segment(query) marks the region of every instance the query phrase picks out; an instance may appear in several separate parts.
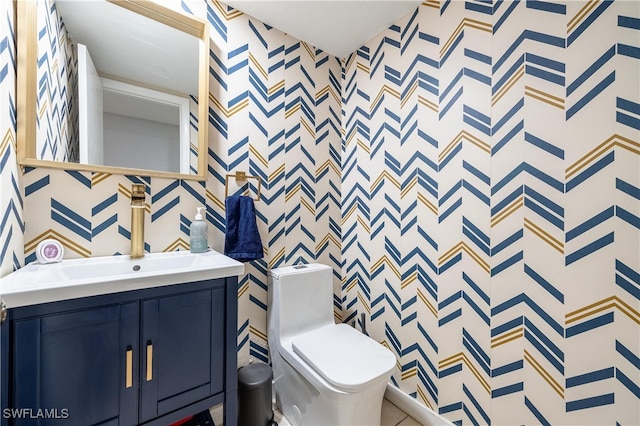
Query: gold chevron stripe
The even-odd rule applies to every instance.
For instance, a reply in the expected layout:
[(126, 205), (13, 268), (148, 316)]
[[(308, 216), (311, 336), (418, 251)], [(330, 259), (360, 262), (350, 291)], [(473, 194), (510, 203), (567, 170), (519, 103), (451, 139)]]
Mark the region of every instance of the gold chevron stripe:
[(343, 320), (342, 316), (340, 312), (334, 310), (334, 318), (336, 323), (338, 324), (343, 322)]
[(285, 249), (283, 246), (274, 256), (269, 262), (269, 269), (273, 268), (284, 258), (285, 254)]
[(418, 276), (418, 272), (416, 271), (413, 272), (413, 273), (408, 276), (408, 277), (401, 281), (401, 289), (403, 289), (405, 288), (417, 280)]
[(341, 249), (341, 241), (337, 238), (331, 233), (327, 233), (325, 237), (316, 245), (316, 252), (320, 250), (321, 247), (331, 241), (336, 248)]
[(482, 150), (489, 154), (490, 154), (491, 150), (489, 144), (474, 136), (467, 131), (463, 130), (455, 137), (439, 155), (439, 161), (442, 161), (446, 156), (450, 152), (460, 143), (464, 140), (467, 140), (473, 144), (477, 146)]
[(417, 175), (411, 179), (411, 180), (407, 185), (406, 187), (401, 190), (401, 199), (402, 199), (414, 188), (418, 181)]
[(168, 246), (166, 248), (162, 249), (162, 252), (170, 252), (177, 251), (181, 249), (187, 251), (185, 250), (189, 250), (189, 245), (184, 239), (180, 238), (179, 238), (174, 241)]
[(496, 337), (492, 338), (491, 343), (491, 348), (493, 348), (504, 344), (517, 339), (523, 337), (524, 333), (524, 327), (520, 327), (518, 328), (502, 334)]
[(346, 288), (344, 289), (348, 292), (349, 292), (358, 284), (359, 280), (356, 275), (356, 277), (354, 277), (350, 283), (348, 283)]
[(266, 333), (250, 325), (249, 329), (250, 333), (260, 338), (266, 342), (268, 340), (267, 337)]
[(421, 104), (437, 113), (439, 112), (439, 108), (438, 104), (434, 103), (419, 95), (418, 98), (418, 103)]
[(520, 196), (515, 200), (491, 218), (491, 227), (493, 227), (512, 214), (524, 205), (524, 196)]
[(317, 168), (315, 175), (317, 177), (321, 175), (319, 174), (325, 173), (323, 172), (328, 169), (331, 168), (339, 178), (341, 175), (341, 171), (338, 167), (333, 160), (329, 159)]
[(417, 375), (417, 367), (413, 367), (401, 373), (401, 380), (403, 381), (411, 378)]
[(249, 284), (247, 280), (238, 290), (238, 294), (237, 298), (239, 299), (246, 293), (249, 288)]
[(300, 121), (301, 123), (308, 132), (312, 138), (313, 137), (315, 140), (315, 132), (313, 128), (309, 125), (303, 117), (301, 117)]
[(564, 110), (564, 103), (565, 103), (564, 99), (547, 93), (537, 89), (525, 85), (525, 95), (541, 101), (546, 103), (559, 109)]
[(580, 9), (576, 15), (568, 22), (567, 27), (567, 34), (569, 34), (585, 17), (599, 2), (599, 0), (589, 0), (587, 4)]
[(355, 58), (357, 57), (357, 54), (351, 54), (347, 61), (344, 59), (342, 60), (345, 71), (345, 75), (348, 73), (351, 67), (355, 62)]
[(436, 0), (427, 0), (422, 3), (423, 7), (424, 6), (430, 7), (438, 9), (440, 8), (440, 2)]
[(417, 294), (421, 301), (426, 305), (429, 310), (433, 314), (434, 318), (438, 318), (438, 312), (436, 308), (427, 298), (421, 290), (419, 287), (417, 290)]
[(381, 100), (385, 93), (387, 93), (400, 101), (401, 97), (400, 93), (396, 90), (385, 84), (382, 87), (375, 98), (374, 99), (370, 106), (370, 112), (372, 112), (376, 107)]
[(285, 111), (285, 119), (289, 118), (290, 117), (301, 109), (301, 106), (299, 102), (296, 102), (296, 104)]
[(291, 190), (285, 194), (285, 201), (289, 201), (301, 188), (301, 184), (299, 183), (297, 183), (292, 190)]
[(334, 99), (337, 103), (341, 103), (341, 99), (340, 98), (335, 92), (330, 85), (327, 85), (320, 91), (316, 94), (316, 100), (320, 99), (323, 96), (327, 93), (329, 93)]
[(222, 210), (225, 210), (225, 202), (213, 194), (210, 190), (206, 190), (206, 195), (207, 199), (211, 201), (216, 207)]
[(564, 243), (555, 238), (549, 233), (528, 219), (524, 217), (524, 227), (531, 231), (552, 247), (558, 251), (562, 254), (564, 254)]
[(430, 402), (427, 397), (425, 393), (420, 386), (421, 385), (417, 385), (417, 393), (420, 397), (420, 398), (423, 402), (429, 409), (433, 411), (434, 409), (433, 405)]
[(384, 170), (372, 184), (371, 183), (370, 190), (372, 192), (380, 185), (382, 181), (386, 179), (398, 189), (400, 189), (400, 183), (387, 171), (389, 170)]
[(249, 99), (247, 98), (237, 104), (233, 107), (229, 109), (225, 108), (220, 101), (216, 98), (210, 93), (209, 95), (209, 99), (219, 111), (223, 113), (226, 118), (229, 118), (248, 106), (249, 104)]
[(300, 204), (302, 204), (311, 214), (315, 215), (315, 207), (311, 206), (309, 202), (307, 201), (305, 197), (301, 197), (300, 200)]
[(283, 163), (275, 170), (269, 175), (268, 176), (268, 182), (270, 183), (274, 181), (281, 175), (286, 172), (285, 171), (285, 164)]
[(357, 69), (359, 69), (367, 73), (368, 75), (370, 72), (370, 68), (364, 64), (360, 62), (357, 62)]
[(249, 58), (250, 60), (262, 75), (266, 81), (267, 78), (268, 80), (268, 75), (267, 71), (263, 68), (254, 56), (250, 53), (249, 54)]
[(25, 253), (33, 251), (37, 248), (37, 246), (41, 241), (49, 238), (53, 238), (59, 241), (64, 247), (73, 251), (83, 257), (91, 257), (91, 251), (74, 241), (60, 233), (52, 229), (48, 229), (25, 244), (24, 249)]
[(314, 47), (303, 41), (301, 41), (301, 45), (302, 45), (309, 55), (311, 59), (315, 60), (315, 52)]
[(466, 355), (462, 352), (454, 355), (439, 362), (438, 369), (442, 370), (448, 366), (461, 362), (465, 364), (472, 372), (477, 379), (487, 392), (487, 393), (491, 393), (491, 388), (487, 380), (483, 378), (481, 374), (469, 360)]
[(357, 141), (357, 146), (361, 148), (363, 150), (368, 154), (370, 154), (370, 148), (365, 142), (358, 138)]
[(411, 97), (416, 90), (418, 86), (418, 81), (416, 80), (412, 86), (406, 94), (402, 97), (400, 106), (401, 106), (402, 109), (406, 103)]
[(112, 176), (111, 174), (102, 172), (96, 172), (92, 174), (91, 179), (92, 188)]
[(48, 103), (47, 99), (42, 99), (42, 106), (40, 110), (38, 112), (38, 116), (40, 120), (42, 120), (45, 113), (48, 109)]
[(357, 217), (357, 220), (367, 233), (368, 234), (370, 234), (371, 230), (370, 231), (370, 226), (366, 223), (365, 222), (359, 214)]
[(625, 302), (616, 296), (612, 296), (607, 298), (566, 314), (565, 319), (565, 325), (568, 325), (572, 323), (612, 308), (616, 308), (637, 324), (640, 325), (640, 312), (636, 310)]
[(525, 68), (523, 64), (509, 79), (497, 93), (493, 95), (492, 100), (492, 107), (513, 87), (516, 83), (519, 80), (523, 77), (525, 73)]
[(467, 18), (464, 18), (460, 23), (453, 33), (449, 38), (440, 51), (440, 58), (442, 58), (446, 52), (450, 47), (458, 36), (463, 30), (467, 26), (473, 28), (478, 29), (482, 31), (491, 33), (493, 28), (491, 23), (487, 23), (480, 21)]
[(438, 214), (438, 210), (437, 206), (429, 201), (422, 193), (418, 192), (417, 199), (417, 200), (423, 204), (436, 215)]
[(524, 358), (540, 375), (552, 388), (561, 398), (564, 398), (564, 389), (543, 367), (525, 348), (524, 353)]
[(222, 6), (218, 0), (214, 0), (213, 3), (214, 5), (226, 20), (232, 20), (244, 14), (240, 10), (234, 9), (230, 11), (225, 10), (226, 8)]
[(380, 259), (373, 264), (370, 269), (370, 273), (372, 274), (384, 264), (386, 264), (392, 271), (399, 281), (401, 279), (401, 275), (399, 271), (395, 265), (393, 263), (387, 256), (388, 255), (383, 255)]
[(8, 128), (0, 144), (0, 154), (4, 154), (9, 145), (13, 146), (14, 150), (15, 153), (16, 151), (16, 141), (15, 136), (11, 128)]
[(439, 258), (439, 265), (442, 265), (451, 258), (459, 252), (462, 251), (466, 252), (478, 265), (488, 273), (490, 272), (490, 268), (488, 263), (484, 260), (471, 248), (463, 241), (461, 241), (455, 246), (449, 250)]
[(572, 165), (566, 169), (566, 179), (572, 176), (594, 161), (603, 154), (616, 146), (627, 150), (637, 155), (640, 155), (640, 143), (616, 134), (614, 134), (595, 148), (582, 157)]
[(371, 310), (367, 302), (359, 291), (357, 291), (357, 297), (360, 301), (362, 305), (369, 315), (371, 314)]
[(257, 149), (251, 144), (249, 144), (249, 149), (250, 153), (254, 155), (258, 160), (265, 168), (268, 167), (268, 160), (260, 153), (258, 149)]
[(354, 204), (347, 213), (342, 216), (342, 225), (343, 225), (348, 221), (350, 217), (358, 208), (359, 207), (358, 204)]
[(277, 91), (285, 87), (285, 80), (281, 80), (281, 81), (277, 83), (268, 89), (268, 94), (271, 95), (272, 95)]
[[(346, 137), (345, 138), (345, 148), (347, 148), (355, 136), (357, 132), (357, 126), (354, 126), (354, 127), (350, 134)], [(343, 132), (347, 130), (343, 129)]]

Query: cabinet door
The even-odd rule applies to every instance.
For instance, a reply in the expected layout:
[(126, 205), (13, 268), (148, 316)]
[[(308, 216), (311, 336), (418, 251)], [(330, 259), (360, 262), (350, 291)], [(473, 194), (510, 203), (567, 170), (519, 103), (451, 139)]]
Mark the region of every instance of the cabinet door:
[(14, 397), (13, 404), (15, 424), (44, 425), (68, 424), (87, 425), (137, 425), (138, 364), (135, 360), (138, 355), (138, 303), (129, 303), (14, 321), (14, 358), (15, 374), (13, 382)]
[(224, 358), (224, 287), (142, 301), (142, 337), (140, 345), (142, 351), (141, 376), (141, 395), (140, 422), (146, 421), (222, 391), (224, 374), (223, 362)]

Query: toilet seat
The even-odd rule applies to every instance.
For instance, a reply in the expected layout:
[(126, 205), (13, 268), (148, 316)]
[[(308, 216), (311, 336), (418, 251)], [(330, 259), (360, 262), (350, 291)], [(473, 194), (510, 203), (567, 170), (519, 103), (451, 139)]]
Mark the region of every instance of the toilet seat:
[(395, 356), (387, 349), (374, 340), (345, 324), (336, 324), (318, 328), (292, 338), (292, 351), (297, 355), (324, 379), (332, 385), (345, 391), (354, 392), (367, 388), (370, 383), (387, 374), (394, 368), (396, 361)]

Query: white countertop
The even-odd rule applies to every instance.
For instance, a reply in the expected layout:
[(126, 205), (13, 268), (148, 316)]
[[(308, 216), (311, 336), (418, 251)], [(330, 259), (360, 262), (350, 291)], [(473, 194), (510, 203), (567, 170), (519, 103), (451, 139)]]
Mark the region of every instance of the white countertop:
[(244, 264), (212, 250), (205, 253), (195, 254), (185, 251), (146, 254), (143, 258), (132, 259), (127, 255), (64, 260), (58, 263), (46, 264), (32, 263), (0, 279), (0, 296), (9, 308), (128, 291), (203, 280), (221, 278), (244, 274)]

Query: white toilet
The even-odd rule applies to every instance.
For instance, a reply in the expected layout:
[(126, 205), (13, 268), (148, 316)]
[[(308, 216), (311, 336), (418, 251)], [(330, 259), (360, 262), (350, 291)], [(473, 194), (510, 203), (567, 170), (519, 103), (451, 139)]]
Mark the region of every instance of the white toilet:
[(386, 386), (396, 362), (392, 352), (377, 342), (348, 325), (334, 323), (332, 269), (328, 266), (317, 264), (307, 264), (274, 269), (269, 272), (268, 315), (268, 337), (275, 384), (276, 403), (286, 418), (296, 426), (309, 426), (314, 425), (331, 426), (380, 425), (381, 408)]

